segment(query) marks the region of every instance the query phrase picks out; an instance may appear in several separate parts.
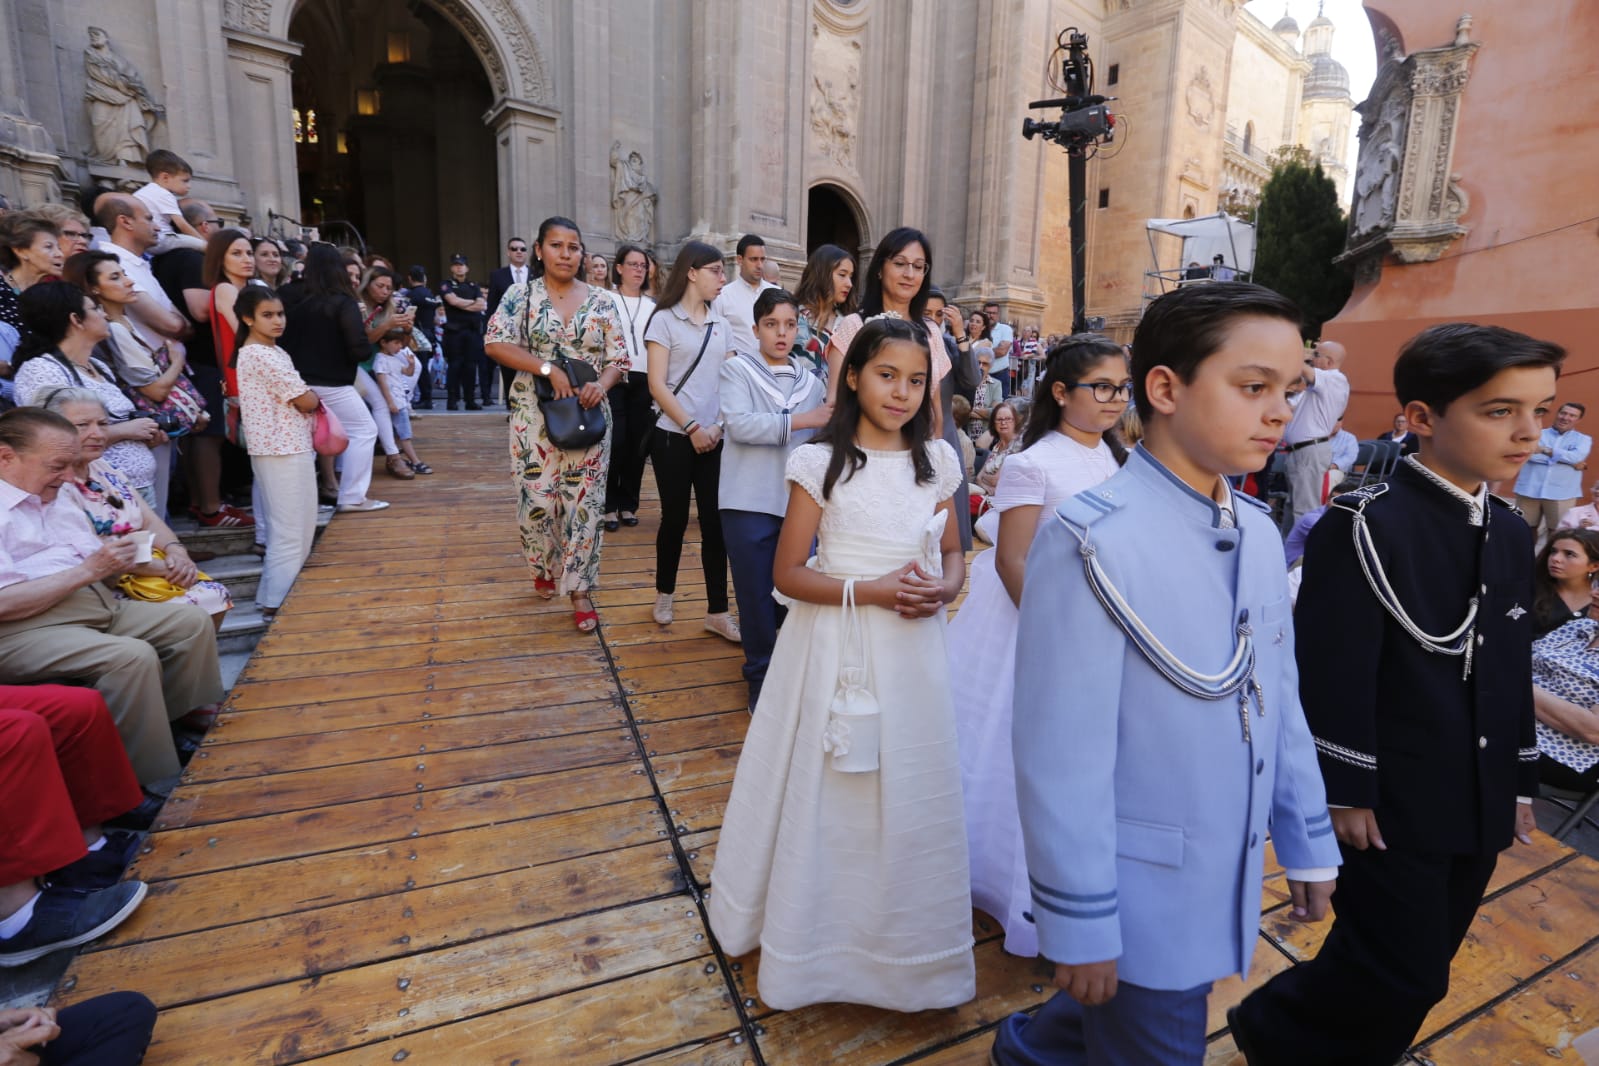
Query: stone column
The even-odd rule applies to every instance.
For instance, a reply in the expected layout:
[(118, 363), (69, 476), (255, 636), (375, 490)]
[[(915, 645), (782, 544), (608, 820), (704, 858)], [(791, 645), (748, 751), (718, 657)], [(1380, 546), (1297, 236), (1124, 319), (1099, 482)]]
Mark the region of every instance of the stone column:
[(298, 43), (230, 25), (222, 31), (227, 43), (227, 99), (231, 153), (245, 211), (249, 212), (258, 231), (267, 231), (269, 211), (299, 219), (301, 210), (292, 122), (293, 105), (290, 64), (302, 51)]
[(16, 23), (17, 13), (15, 4), (0, 5), (0, 192), (10, 200), (14, 207), (31, 206), (60, 199), (63, 170), (53, 140), (44, 126), (30, 117), (25, 97), (21, 45)]
[(539, 221), (553, 212), (556, 205), (572, 202), (563, 177), (559, 112), (520, 100), (506, 99), (498, 102), (488, 113), (485, 121), (495, 130), (499, 199), (499, 225), (502, 241), (516, 234), (533, 241)]

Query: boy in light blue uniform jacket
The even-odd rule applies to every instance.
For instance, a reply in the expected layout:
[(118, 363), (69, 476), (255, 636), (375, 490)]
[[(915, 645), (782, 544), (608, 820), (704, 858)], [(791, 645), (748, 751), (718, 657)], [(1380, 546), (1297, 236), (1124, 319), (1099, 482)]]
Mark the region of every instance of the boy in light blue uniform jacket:
[(1248, 970), (1258, 937), (1263, 859), (1268, 832), (1288, 873), (1297, 919), (1323, 918), (1340, 859), (1312, 740), (1299, 703), (1291, 615), (1280, 535), (1262, 504), (1233, 492), (1225, 478), (1264, 467), (1291, 416), (1286, 387), (1300, 376), (1303, 355), (1295, 306), (1271, 291), (1240, 282), (1177, 289), (1150, 304), (1135, 336), (1132, 367), (1136, 402), (1148, 433), (1119, 474), (1064, 504), (1039, 530), (1027, 562), (1018, 639), (1013, 735), (1019, 804), (1041, 953), (1056, 964), (1057, 994), (1032, 1018), (1019, 1014), (1002, 1023), (992, 1055), (1000, 1066), (1201, 1064), (1205, 1054), (1206, 1000), (1213, 980)]

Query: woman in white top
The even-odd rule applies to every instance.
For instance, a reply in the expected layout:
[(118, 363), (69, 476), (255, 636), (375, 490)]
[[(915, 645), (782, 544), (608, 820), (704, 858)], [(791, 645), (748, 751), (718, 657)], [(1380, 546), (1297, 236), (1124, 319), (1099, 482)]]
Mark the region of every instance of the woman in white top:
[(1126, 454), (1113, 432), (1132, 395), (1127, 360), (1120, 346), (1105, 338), (1078, 334), (1050, 351), (1021, 440), (1024, 446), (1004, 463), (993, 505), (998, 516), (996, 546), (973, 561), (969, 595), (949, 628), (950, 671), (960, 752), (974, 905), (995, 917), (1006, 931), (1005, 951), (1029, 957), (1038, 953), (1035, 927), (1024, 915), (1032, 906), (1015, 792), (1011, 734), (1014, 656), (1024, 567), (1034, 534), (1060, 503), (1114, 475)]
[(719, 489), (722, 434), (719, 393), (721, 367), (728, 354), (728, 323), (712, 306), (726, 281), (722, 252), (705, 242), (690, 241), (682, 248), (666, 280), (658, 306), (645, 328), (649, 390), (661, 413), (651, 440), (651, 461), (661, 499), (662, 516), (656, 542), (656, 602), (651, 615), (659, 625), (671, 624), (678, 568), (687, 526), (691, 491), (696, 503), (702, 539), (701, 556), (707, 599), (706, 629), (737, 643), (740, 639), (739, 628), (729, 613), (727, 560), (719, 513)]
[(648, 272), (648, 254), (638, 245), (624, 244), (617, 250), (611, 270), (613, 295), (627, 346), (631, 369), (608, 394), (612, 419), (612, 455), (607, 482), (604, 521), (605, 531), (614, 532), (622, 525), (636, 526), (645, 459), (644, 448), (653, 423), (644, 337), (645, 328), (657, 304), (644, 290)]

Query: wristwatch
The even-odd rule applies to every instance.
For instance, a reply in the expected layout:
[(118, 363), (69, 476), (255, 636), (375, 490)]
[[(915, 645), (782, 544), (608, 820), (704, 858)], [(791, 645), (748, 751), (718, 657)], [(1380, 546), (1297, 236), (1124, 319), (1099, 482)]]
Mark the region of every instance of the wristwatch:
[(540, 376), (549, 377), (553, 368), (553, 364), (547, 361), (543, 362), (539, 368), (539, 372)]

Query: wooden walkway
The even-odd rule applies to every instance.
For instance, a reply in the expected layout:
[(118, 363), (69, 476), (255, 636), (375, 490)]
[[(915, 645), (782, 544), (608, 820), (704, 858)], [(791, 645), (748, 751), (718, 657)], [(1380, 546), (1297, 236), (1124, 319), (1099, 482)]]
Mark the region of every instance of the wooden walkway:
[[(737, 649), (699, 630), (697, 563), (685, 564), (678, 622), (667, 631), (651, 623), (653, 525), (608, 537), (599, 602), (603, 638), (575, 633), (566, 604), (537, 601), (518, 555), (502, 415), (418, 418), (419, 443), (437, 476), (374, 486), (391, 510), (336, 519), (239, 682), (133, 871), (152, 885), (148, 901), (120, 930), (76, 960), (55, 997), (63, 1004), (117, 988), (141, 989), (162, 1007), (149, 1065), (254, 1063), (600, 1064), (645, 1061), (662, 1066), (815, 1066), (828, 1063), (980, 1066), (998, 1020), (1049, 995), (1045, 970), (1002, 954), (993, 922), (976, 913), (978, 998), (958, 1009), (905, 1015), (842, 1005), (774, 1013), (755, 997), (758, 956), (725, 959), (708, 933), (700, 901), (747, 718)], [(1542, 839), (1506, 853), (1445, 1001), (1428, 1021), (1416, 1059), (1442, 1066), (1580, 1061), (1570, 1041), (1599, 1025), (1599, 863)], [(1252, 983), (1313, 954), (1326, 928), (1287, 922), (1281, 871), (1267, 876)], [(1224, 1030), (1223, 1012), (1244, 990), (1234, 978), (1211, 997), (1212, 1064), (1242, 1064)]]

